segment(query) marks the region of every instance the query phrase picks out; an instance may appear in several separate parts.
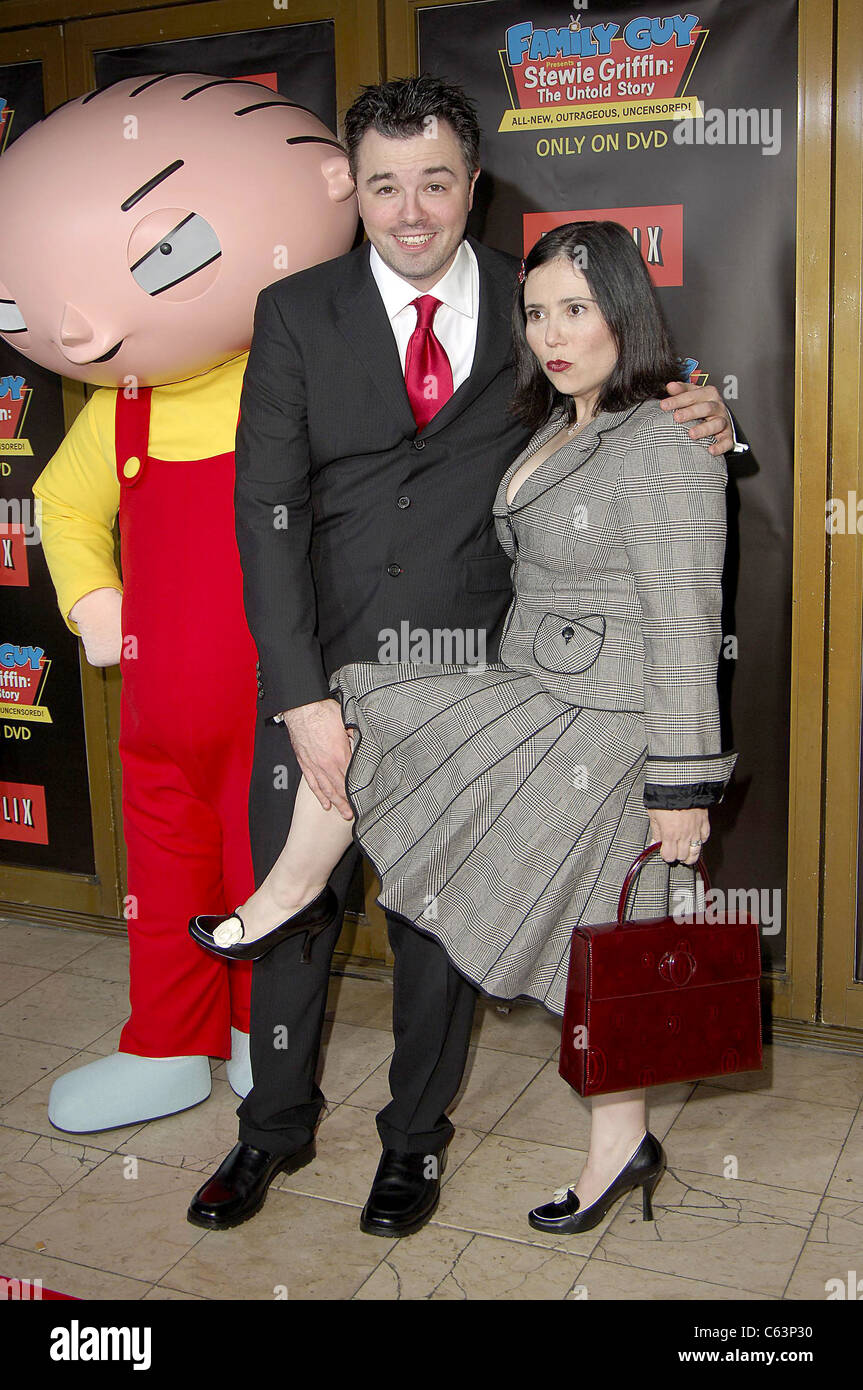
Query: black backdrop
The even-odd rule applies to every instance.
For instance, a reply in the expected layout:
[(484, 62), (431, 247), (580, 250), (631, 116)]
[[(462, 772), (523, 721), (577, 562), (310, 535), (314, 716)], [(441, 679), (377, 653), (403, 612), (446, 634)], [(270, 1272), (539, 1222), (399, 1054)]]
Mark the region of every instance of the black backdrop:
[(101, 50), (93, 54), (97, 84), (100, 88), (124, 77), (144, 76), (159, 72), (198, 72), (265, 82), (280, 94), (313, 111), (329, 129), (336, 131), (335, 53), (335, 30), (330, 20), (268, 29), (257, 29)]
[[(595, 4), (579, 9), (553, 0), (489, 0), (418, 10), (419, 68), (461, 83), (476, 102), (484, 135), (483, 170), (470, 230), (486, 243), (522, 255), (543, 227), (602, 210), (615, 220), (640, 222), (645, 253), (658, 237), (664, 265), (653, 269), (680, 354), (698, 360), (700, 374), (723, 391), (752, 452), (729, 455), (729, 539), (725, 581), (724, 632), (735, 638), (719, 666), (726, 744), (740, 750), (736, 774), (722, 806), (715, 811), (708, 863), (717, 886), (761, 890), (763, 908), (784, 906), (787, 847), (793, 469), (797, 0), (698, 0), (692, 8), (654, 2)], [(550, 68), (555, 60), (527, 55), (519, 68), (507, 60), (507, 29), (521, 25), (516, 53), (531, 39), (538, 54), (555, 45), (555, 38), (535, 31), (619, 26), (609, 45), (616, 66), (610, 96), (577, 95), (598, 85), (601, 42), (583, 33), (562, 36), (570, 55), (557, 62), (573, 79), (555, 104), (538, 105), (537, 86), (519, 88), (528, 66)], [(653, 92), (625, 99), (638, 104), (637, 120), (618, 98), (616, 69), (639, 55), (673, 60), (671, 72), (655, 79)], [(663, 20), (697, 16), (691, 48), (676, 48), (674, 40), (642, 48), (645, 25), (632, 20)], [(707, 143), (734, 130), (728, 111), (753, 111), (770, 153), (759, 144)], [(674, 95), (699, 99), (705, 117), (682, 129), (667, 111)], [(778, 969), (784, 964), (784, 929), (776, 934), (779, 916), (764, 935), (768, 958)], [(577, 81), (577, 51), (583, 68), (594, 65), (594, 80)], [(675, 244), (674, 222), (682, 218), (682, 247)], [(679, 143), (686, 132), (703, 143)], [(654, 38), (671, 34), (657, 25)]]

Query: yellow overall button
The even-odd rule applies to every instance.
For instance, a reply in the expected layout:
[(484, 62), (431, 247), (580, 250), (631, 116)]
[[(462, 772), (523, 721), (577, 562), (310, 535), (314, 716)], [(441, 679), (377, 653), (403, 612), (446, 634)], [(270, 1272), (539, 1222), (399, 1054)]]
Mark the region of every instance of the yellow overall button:
[(137, 475), (141, 467), (141, 460), (136, 456), (132, 456), (126, 460), (123, 466), (123, 476), (130, 479)]

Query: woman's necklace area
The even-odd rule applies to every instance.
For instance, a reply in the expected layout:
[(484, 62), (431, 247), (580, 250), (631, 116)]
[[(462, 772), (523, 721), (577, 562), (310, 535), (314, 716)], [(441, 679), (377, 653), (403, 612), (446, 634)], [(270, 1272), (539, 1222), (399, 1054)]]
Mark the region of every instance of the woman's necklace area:
[(577, 421), (575, 424), (569, 427), (566, 432), (569, 438), (573, 437), (579, 430), (581, 430), (586, 422), (586, 420)]

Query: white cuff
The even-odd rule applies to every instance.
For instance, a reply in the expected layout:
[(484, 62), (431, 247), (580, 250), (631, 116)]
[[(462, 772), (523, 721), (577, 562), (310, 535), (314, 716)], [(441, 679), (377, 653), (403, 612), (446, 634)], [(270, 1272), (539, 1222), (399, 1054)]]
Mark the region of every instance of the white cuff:
[(739, 442), (737, 438), (734, 422), (729, 411), (729, 418), (731, 425), (731, 430), (734, 442), (731, 452), (739, 453), (748, 452), (750, 448), (749, 444)]

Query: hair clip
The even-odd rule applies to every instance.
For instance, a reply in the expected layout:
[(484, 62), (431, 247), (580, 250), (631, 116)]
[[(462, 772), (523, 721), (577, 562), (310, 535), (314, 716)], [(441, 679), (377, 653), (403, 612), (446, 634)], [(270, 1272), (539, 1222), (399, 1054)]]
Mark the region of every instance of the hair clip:
[(520, 285), (523, 284), (526, 278), (525, 265), (524, 259), (521, 260), (520, 268), (518, 274), (518, 282)]

